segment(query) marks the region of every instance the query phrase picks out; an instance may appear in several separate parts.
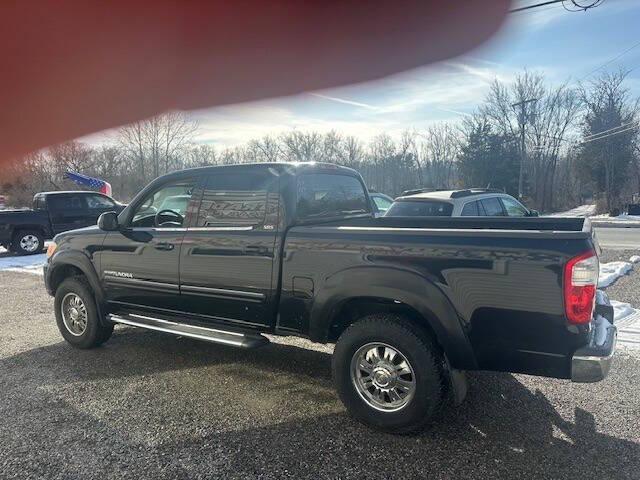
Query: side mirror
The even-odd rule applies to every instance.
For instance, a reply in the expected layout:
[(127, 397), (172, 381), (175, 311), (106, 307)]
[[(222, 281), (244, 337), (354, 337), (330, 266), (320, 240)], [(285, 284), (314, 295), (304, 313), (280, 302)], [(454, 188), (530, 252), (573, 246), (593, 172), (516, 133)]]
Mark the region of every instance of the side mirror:
[(118, 218), (118, 213), (111, 211), (100, 214), (98, 218), (97, 224), (100, 229), (106, 231), (116, 231), (119, 229)]
[(537, 217), (539, 216), (539, 212), (536, 210), (529, 210), (529, 212), (528, 216), (531, 217)]

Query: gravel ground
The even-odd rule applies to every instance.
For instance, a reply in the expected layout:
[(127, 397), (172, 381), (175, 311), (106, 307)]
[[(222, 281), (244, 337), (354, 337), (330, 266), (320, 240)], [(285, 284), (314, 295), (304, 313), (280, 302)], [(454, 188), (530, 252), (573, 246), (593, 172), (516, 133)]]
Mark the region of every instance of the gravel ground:
[[(422, 435), (401, 437), (374, 432), (348, 418), (331, 385), (329, 348), (307, 349), (303, 341), (289, 340), (254, 351), (242, 351), (129, 328), (117, 328), (113, 338), (101, 348), (90, 351), (76, 351), (63, 342), (54, 324), (51, 299), (46, 295), (40, 276), (0, 271), (0, 478), (100, 478), (172, 479), (191, 478), (478, 478), (638, 479), (640, 452), (640, 356), (630, 351), (619, 353), (607, 381), (585, 385), (520, 375), (485, 373), (469, 373), (470, 389), (466, 402), (459, 408), (449, 410)], [(627, 277), (610, 289), (625, 292)]]
[[(609, 287), (604, 289), (610, 298), (623, 302), (629, 303), (636, 308), (640, 308), (640, 263), (633, 265), (633, 271), (629, 274), (617, 279), (615, 283)], [(632, 255), (640, 255), (640, 248), (635, 250), (604, 250), (599, 260), (603, 263), (615, 261), (628, 261)]]

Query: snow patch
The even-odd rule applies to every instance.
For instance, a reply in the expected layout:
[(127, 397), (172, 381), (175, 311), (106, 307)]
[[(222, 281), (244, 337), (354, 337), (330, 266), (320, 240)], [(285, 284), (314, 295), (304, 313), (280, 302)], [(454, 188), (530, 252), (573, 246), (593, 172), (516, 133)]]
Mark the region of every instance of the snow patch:
[(632, 263), (639, 263), (640, 261), (640, 255), (634, 255), (630, 257), (629, 260)]
[(615, 261), (607, 263), (600, 264), (598, 285), (599, 288), (605, 288), (611, 285), (620, 277), (628, 273), (633, 267), (631, 262)]
[(614, 300), (609, 300), (614, 309), (614, 318), (615, 324), (624, 318), (637, 312), (638, 311), (628, 303), (626, 303)]
[(22, 256), (14, 256), (9, 254), (5, 249), (0, 247), (0, 271), (9, 271), (42, 275), (42, 268), (46, 261), (46, 254), (41, 254)]
[(596, 204), (590, 205), (583, 205), (567, 211), (562, 212), (558, 212), (546, 215), (544, 216), (555, 217), (591, 217), (595, 212), (596, 208)]
[(602, 214), (600, 215), (596, 215), (591, 217), (592, 222), (596, 224), (600, 222), (604, 223), (613, 224), (629, 225), (633, 224), (633, 225), (637, 224), (640, 225), (640, 216), (632, 215), (622, 214), (618, 216), (610, 216), (607, 214)]

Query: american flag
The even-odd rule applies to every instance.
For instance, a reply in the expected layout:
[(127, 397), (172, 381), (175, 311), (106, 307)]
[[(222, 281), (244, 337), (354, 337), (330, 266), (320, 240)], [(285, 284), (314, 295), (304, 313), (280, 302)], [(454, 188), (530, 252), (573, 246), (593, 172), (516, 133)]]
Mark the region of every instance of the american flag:
[(76, 172), (69, 171), (64, 173), (64, 178), (71, 180), (78, 184), (86, 186), (97, 189), (102, 193), (111, 196), (112, 194), (112, 190), (111, 185), (107, 182), (100, 179), (80, 174)]

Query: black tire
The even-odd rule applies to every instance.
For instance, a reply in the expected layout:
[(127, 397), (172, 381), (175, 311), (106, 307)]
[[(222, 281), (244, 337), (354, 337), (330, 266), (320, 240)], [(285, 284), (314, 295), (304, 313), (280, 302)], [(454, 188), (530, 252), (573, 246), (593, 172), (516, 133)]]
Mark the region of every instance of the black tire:
[[(59, 330), (65, 340), (74, 347), (81, 349), (88, 349), (96, 347), (104, 343), (110, 338), (113, 331), (113, 324), (103, 325), (100, 320), (96, 304), (93, 293), (86, 283), (80, 277), (71, 277), (63, 281), (56, 291), (54, 305), (56, 320)], [(74, 333), (71, 326), (67, 326), (63, 312), (63, 301), (67, 298), (72, 299), (74, 295), (79, 297), (86, 311), (86, 326), (83, 330), (78, 328)], [(69, 314), (66, 321), (71, 322)]]
[[(11, 251), (12, 251), (20, 255), (30, 255), (40, 253), (42, 253), (44, 246), (44, 237), (41, 231), (35, 230), (20, 230), (13, 235), (11, 246)], [(23, 239), (30, 240), (27, 242), (23, 243)]]
[[(358, 420), (374, 428), (390, 433), (405, 434), (421, 430), (440, 410), (446, 396), (446, 388), (444, 364), (442, 353), (428, 333), (411, 323), (408, 319), (396, 314), (374, 314), (359, 320), (344, 331), (336, 344), (332, 360), (333, 377), (339, 396), (350, 414)], [(408, 378), (414, 378), (413, 397), (397, 411), (382, 411), (372, 406), (356, 388), (357, 381), (352, 378), (352, 360), (361, 348), (372, 343), (382, 343), (392, 347), (405, 357), (414, 372)]]

